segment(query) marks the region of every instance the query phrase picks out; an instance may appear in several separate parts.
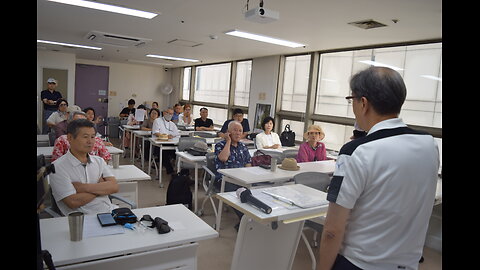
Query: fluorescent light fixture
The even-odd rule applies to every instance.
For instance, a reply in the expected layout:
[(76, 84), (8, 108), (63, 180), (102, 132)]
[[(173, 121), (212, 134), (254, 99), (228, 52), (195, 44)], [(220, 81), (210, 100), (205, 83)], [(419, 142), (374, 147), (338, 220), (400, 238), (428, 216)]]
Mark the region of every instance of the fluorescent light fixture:
[(81, 0), (48, 0), (48, 1), (77, 6), (82, 7), (105, 11), (122, 14), (151, 19), (159, 14), (149, 12), (132, 9), (123, 7), (106, 4)]
[(150, 54), (145, 55), (148, 57), (164, 59), (171, 60), (181, 61), (194, 62), (200, 62), (200, 60), (184, 58), (177, 57), (165, 56)]
[(290, 47), (292, 48), (305, 47), (305, 45), (303, 44), (285, 40), (275, 38), (261, 35), (235, 30), (233, 30), (225, 32), (225, 34), (253, 40), (269, 43), (284, 46)]
[(436, 77), (437, 76), (427, 75), (420, 75), (420, 77), (427, 78), (427, 79), (436, 80), (442, 82), (442, 78)]
[(51, 41), (41, 40), (37, 40), (37, 43), (42, 43), (56, 45), (66, 46), (73, 47), (88, 49), (98, 50), (102, 50), (102, 48), (89, 46), (81, 45), (66, 43)]
[(364, 61), (360, 61), (358, 62), (362, 63), (375, 66), (381, 67), (385, 67), (390, 68), (397, 71), (403, 70), (404, 69), (393, 66), (385, 64), (378, 62), (367, 60), (362, 60)]

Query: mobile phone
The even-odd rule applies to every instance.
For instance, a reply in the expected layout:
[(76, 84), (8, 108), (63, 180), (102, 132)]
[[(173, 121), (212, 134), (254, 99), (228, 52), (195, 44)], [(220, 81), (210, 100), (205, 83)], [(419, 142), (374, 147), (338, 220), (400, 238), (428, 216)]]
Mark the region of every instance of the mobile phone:
[(117, 225), (116, 224), (116, 222), (113, 217), (111, 213), (100, 213), (96, 215), (102, 227), (107, 226)]

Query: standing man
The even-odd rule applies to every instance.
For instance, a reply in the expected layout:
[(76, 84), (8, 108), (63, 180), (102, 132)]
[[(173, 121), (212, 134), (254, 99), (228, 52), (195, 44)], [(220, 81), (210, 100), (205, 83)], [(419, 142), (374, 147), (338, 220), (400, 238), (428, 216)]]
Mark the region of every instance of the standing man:
[(41, 99), (43, 103), (43, 113), (42, 132), (43, 134), (47, 134), (49, 130), (49, 128), (46, 122), (46, 121), (50, 116), (53, 112), (57, 111), (58, 105), (57, 107), (56, 101), (62, 97), (61, 93), (57, 91), (56, 92), (57, 82), (54, 78), (48, 78), (47, 83), (47, 89), (42, 91), (41, 92)]
[(359, 127), (367, 132), (367, 136), (348, 142), (341, 148), (327, 198), (330, 202), (321, 240), (318, 269), (366, 269), (370, 270), (399, 269), (417, 269), (423, 250), (429, 220), (434, 202), (439, 164), (439, 154), (437, 145), (431, 135), (408, 128), (398, 116), (406, 97), (406, 87), (399, 73), (391, 69), (383, 67), (371, 67), (354, 75), (350, 82), (352, 95), (345, 98), (352, 104), (356, 121)]

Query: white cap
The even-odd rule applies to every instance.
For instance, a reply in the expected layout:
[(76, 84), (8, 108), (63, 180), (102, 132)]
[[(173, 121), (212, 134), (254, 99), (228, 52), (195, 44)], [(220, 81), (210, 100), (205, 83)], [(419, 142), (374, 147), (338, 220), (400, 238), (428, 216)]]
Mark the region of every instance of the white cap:
[(48, 78), (47, 83), (53, 83), (57, 84), (57, 81), (53, 78)]

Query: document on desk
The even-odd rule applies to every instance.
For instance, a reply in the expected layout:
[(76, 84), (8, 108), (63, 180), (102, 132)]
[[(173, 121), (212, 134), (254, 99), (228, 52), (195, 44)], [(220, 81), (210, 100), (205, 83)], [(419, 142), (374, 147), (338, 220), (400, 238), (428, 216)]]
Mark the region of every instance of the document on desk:
[(125, 229), (120, 225), (116, 225), (103, 227), (100, 224), (96, 215), (85, 215), (84, 218), (83, 237), (84, 239), (88, 238), (117, 234), (121, 234), (125, 233)]
[(262, 189), (262, 193), (269, 195), (278, 200), (303, 208), (308, 208), (317, 206), (326, 205), (329, 203), (326, 199), (327, 193), (317, 190), (301, 184), (297, 184), (293, 185), (288, 185), (266, 188)]

